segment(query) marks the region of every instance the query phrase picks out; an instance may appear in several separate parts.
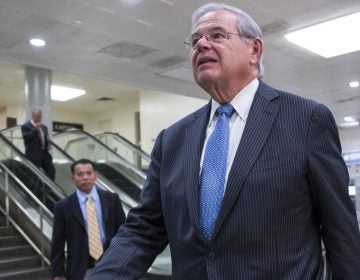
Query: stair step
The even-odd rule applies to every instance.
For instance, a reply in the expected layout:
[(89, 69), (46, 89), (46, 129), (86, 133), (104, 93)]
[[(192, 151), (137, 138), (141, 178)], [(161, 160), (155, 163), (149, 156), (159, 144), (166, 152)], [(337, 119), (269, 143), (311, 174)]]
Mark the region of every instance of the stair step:
[(0, 226), (5, 226), (6, 222), (6, 218), (5, 217), (1, 212), (0, 217)]
[(41, 280), (50, 279), (50, 273), (49, 268), (45, 267), (37, 267), (39, 268), (25, 269), (20, 269), (22, 270), (17, 269), (13, 271), (1, 272), (0, 270), (0, 280)]
[(11, 225), (9, 226), (0, 226), (0, 236), (11, 235), (16, 235), (17, 233), (16, 229), (12, 226)]
[(0, 248), (2, 248), (10, 246), (25, 245), (26, 243), (25, 239), (20, 235), (18, 233), (18, 235), (0, 236)]
[(35, 253), (33, 249), (30, 245), (20, 245), (18, 246), (11, 246), (0, 248), (0, 261), (4, 259), (18, 257), (30, 256), (35, 254)]
[(34, 268), (40, 266), (41, 264), (41, 260), (40, 256), (36, 255), (32, 255), (34, 256), (21, 257), (9, 258), (2, 260), (0, 260), (0, 272), (4, 272), (14, 270), (30, 268)]

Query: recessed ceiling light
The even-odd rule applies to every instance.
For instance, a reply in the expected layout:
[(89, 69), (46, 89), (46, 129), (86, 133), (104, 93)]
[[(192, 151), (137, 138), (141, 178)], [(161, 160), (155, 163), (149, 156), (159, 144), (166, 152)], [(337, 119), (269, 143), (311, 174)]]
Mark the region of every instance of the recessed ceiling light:
[(54, 85), (52, 85), (51, 88), (51, 99), (57, 101), (67, 101), (75, 98), (85, 94), (86, 92), (85, 90), (72, 88)]
[(344, 116), (344, 120), (347, 122), (352, 122), (356, 120), (352, 117), (350, 116), (349, 116), (345, 117)]
[(359, 82), (357, 81), (353, 81), (349, 83), (349, 86), (353, 88), (359, 87)]
[(360, 12), (348, 15), (324, 22), (289, 33), (285, 35), (286, 39), (293, 43), (311, 51), (326, 58), (328, 58), (360, 50), (360, 36), (354, 35), (359, 33), (358, 27), (360, 26)]
[(33, 38), (29, 40), (30, 44), (37, 47), (42, 47), (46, 45), (46, 43), (43, 39), (37, 38)]

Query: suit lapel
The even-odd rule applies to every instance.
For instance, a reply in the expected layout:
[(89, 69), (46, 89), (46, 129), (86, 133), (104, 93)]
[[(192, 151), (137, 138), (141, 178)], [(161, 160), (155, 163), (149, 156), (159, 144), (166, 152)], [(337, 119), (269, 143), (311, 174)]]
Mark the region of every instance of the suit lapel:
[(75, 217), (76, 218), (83, 229), (85, 232), (86, 230), (84, 220), (79, 203), (76, 193), (74, 193), (69, 196), (69, 209), (71, 210)]
[(194, 120), (190, 123), (189, 127), (186, 132), (185, 138), (184, 165), (184, 183), (191, 224), (195, 225), (195, 229), (199, 229), (199, 179), (200, 166), (201, 154), (205, 137), (206, 129), (210, 112), (210, 103), (202, 109), (197, 115), (196, 113)]
[(109, 207), (107, 207), (105, 206), (110, 204), (109, 203), (107, 197), (103, 191), (99, 189), (97, 189), (97, 190), (99, 197), (100, 200), (102, 213), (104, 223), (106, 221), (109, 214)]
[(279, 95), (275, 90), (261, 82), (260, 84), (249, 113), (243, 134), (233, 163), (229, 175), (225, 193), (218, 219), (214, 234), (218, 231), (223, 222), (228, 215), (244, 185), (244, 182), (248, 174), (256, 160), (268, 136), (277, 113), (279, 105), (274, 100)]

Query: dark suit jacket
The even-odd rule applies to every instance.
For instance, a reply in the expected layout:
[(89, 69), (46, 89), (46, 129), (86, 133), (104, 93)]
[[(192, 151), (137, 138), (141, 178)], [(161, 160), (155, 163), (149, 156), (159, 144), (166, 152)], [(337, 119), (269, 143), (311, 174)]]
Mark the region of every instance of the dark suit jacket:
[(243, 135), (229, 174), (227, 185), (216, 225), (213, 239), (209, 242), (203, 239), (199, 229), (199, 183), (200, 161), (210, 110), (209, 104), (160, 133), (154, 147), (148, 177), (142, 192), (140, 206), (130, 211), (127, 222), (114, 238), (110, 247), (89, 279), (137, 279), (152, 262), (154, 258), (169, 242), (172, 256), (173, 279), (200, 280), (214, 279), (219, 280), (239, 279), (250, 280), (256, 279), (267, 280), (296, 279), (300, 280), (321, 279), (321, 238), (325, 244), (334, 279), (360, 279), (360, 236), (355, 211), (348, 193), (348, 172), (341, 155), (341, 149), (336, 125), (331, 113), (325, 106), (298, 96), (276, 90), (261, 82), (251, 107)]
[[(52, 277), (64, 275), (67, 280), (79, 280), (83, 279), (89, 263), (88, 244), (87, 234), (80, 206), (75, 192), (68, 197), (55, 204), (52, 242), (51, 255), (51, 273)], [(112, 238), (116, 233), (120, 225), (124, 223), (125, 217), (120, 200), (117, 194), (108, 192), (98, 189), (104, 222), (106, 239), (106, 243), (104, 249), (108, 247)], [(65, 261), (64, 246), (67, 242), (67, 265), (66, 271), (64, 267)]]
[[(36, 129), (31, 122), (30, 120), (21, 126), (21, 129), (24, 141), (25, 149), (25, 156), (31, 160), (37, 161), (41, 160), (42, 154), (43, 152), (41, 148), (41, 141), (38, 135), (38, 133)], [(45, 125), (41, 125), (42, 130), (44, 134), (45, 142), (45, 146), (48, 150), (49, 146), (49, 139), (48, 130), (46, 126)]]

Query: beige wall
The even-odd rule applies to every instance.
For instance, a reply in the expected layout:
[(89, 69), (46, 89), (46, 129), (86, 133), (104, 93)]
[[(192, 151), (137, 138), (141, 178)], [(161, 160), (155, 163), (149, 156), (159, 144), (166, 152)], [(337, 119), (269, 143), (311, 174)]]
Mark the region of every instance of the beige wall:
[(206, 104), (209, 100), (182, 96), (173, 94), (151, 91), (142, 91), (140, 94), (140, 112), (141, 134), (141, 146), (144, 151), (151, 152), (155, 139), (160, 131), (165, 128)]
[(118, 133), (134, 143), (135, 141), (135, 113), (139, 111), (139, 103), (137, 98), (129, 102), (120, 104), (118, 104), (113, 108), (104, 112), (98, 113), (94, 113), (91, 117), (92, 124), (88, 126), (87, 131), (92, 133), (103, 132), (106, 130), (112, 132)]
[(349, 128), (339, 129), (339, 133), (342, 146), (342, 150), (345, 151), (360, 150), (360, 127), (355, 127), (357, 128)]
[(0, 129), (2, 129), (6, 127), (6, 122), (7, 112), (6, 108), (1, 108), (0, 111)]
[[(141, 144), (143, 149), (149, 153), (152, 149), (153, 145), (157, 135), (163, 129), (204, 105), (208, 102), (208, 100), (182, 96), (149, 90), (140, 92), (138, 97), (129, 102), (117, 105), (113, 108), (100, 113), (82, 114), (66, 111), (54, 110), (52, 116), (54, 121), (82, 123), (86, 131), (93, 133), (102, 131), (106, 128), (113, 132), (117, 132), (133, 142), (135, 142), (135, 113), (140, 111), (140, 120)], [(360, 150), (360, 127), (355, 128), (339, 129), (339, 132), (343, 151)], [(6, 122), (6, 117), (12, 117), (16, 118), (18, 124), (22, 124), (25, 120), (26, 114), (25, 105), (13, 105), (0, 109), (0, 129), (5, 128)]]

